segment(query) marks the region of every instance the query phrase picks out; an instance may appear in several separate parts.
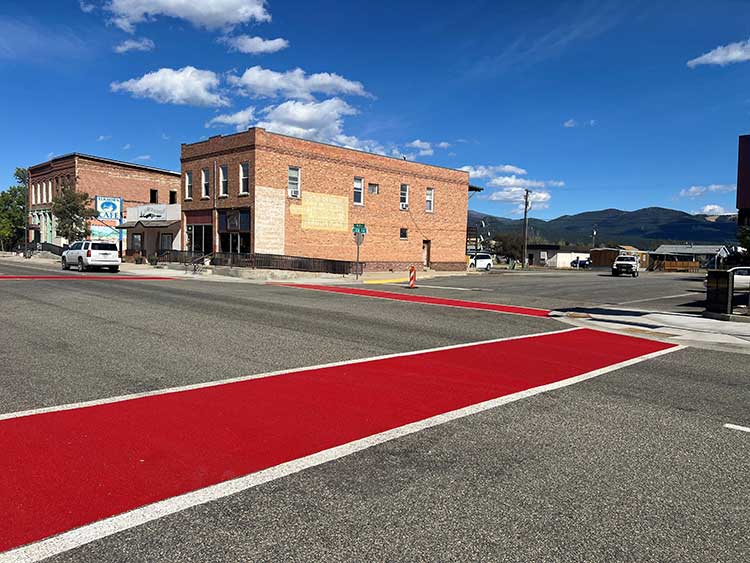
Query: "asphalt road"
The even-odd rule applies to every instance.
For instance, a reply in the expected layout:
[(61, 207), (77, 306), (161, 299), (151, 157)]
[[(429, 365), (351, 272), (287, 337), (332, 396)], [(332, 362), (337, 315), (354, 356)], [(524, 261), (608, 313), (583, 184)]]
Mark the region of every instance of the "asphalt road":
[[(750, 386), (745, 355), (687, 348), (556, 391), (552, 391), (414, 434), (246, 491), (122, 532), (56, 557), (52, 561), (423, 560), (562, 561), (745, 561), (750, 548), (750, 434), (723, 428), (724, 423), (750, 426)], [(265, 285), (195, 281), (16, 281), (0, 280), (1, 413), (320, 363), (565, 328), (555, 320), (397, 302)], [(567, 275), (580, 283), (579, 289), (548, 276), (490, 275), (425, 281), (423, 285), (475, 287), (487, 291), (419, 290), (426, 294), (540, 307), (568, 307), (673, 295), (698, 282), (662, 277), (612, 280), (585, 273)], [(36, 270), (0, 262), (0, 274), (39, 274)]]
[[(420, 280), (418, 276), (419, 291), (428, 292), (432, 295), (537, 307), (560, 310), (585, 307), (618, 306), (639, 309), (687, 313), (700, 313), (704, 310), (705, 289), (703, 285), (704, 274), (644, 272), (638, 278), (626, 277), (614, 277), (602, 270), (556, 272), (552, 271), (512, 272), (497, 270), (488, 273), (478, 273), (467, 276), (444, 277)], [(404, 291), (404, 284), (389, 284), (375, 287), (390, 291)]]

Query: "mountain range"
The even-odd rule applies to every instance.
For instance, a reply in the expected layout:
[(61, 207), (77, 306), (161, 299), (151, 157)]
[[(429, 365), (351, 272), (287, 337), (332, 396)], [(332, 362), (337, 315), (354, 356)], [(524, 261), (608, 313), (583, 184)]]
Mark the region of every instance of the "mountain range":
[[(548, 221), (533, 218), (529, 219), (529, 240), (542, 240), (555, 243), (590, 245), (592, 241), (592, 230), (596, 227), (596, 243), (610, 245), (631, 245), (643, 249), (652, 249), (663, 243), (736, 243), (736, 215), (695, 215), (676, 210), (657, 207), (651, 207), (632, 211), (609, 209), (562, 216)], [(480, 234), (493, 236), (499, 233), (521, 233), (523, 228), (523, 220), (498, 217), (470, 210), (468, 216), (468, 225), (478, 227), (483, 219), (486, 227), (479, 229)]]

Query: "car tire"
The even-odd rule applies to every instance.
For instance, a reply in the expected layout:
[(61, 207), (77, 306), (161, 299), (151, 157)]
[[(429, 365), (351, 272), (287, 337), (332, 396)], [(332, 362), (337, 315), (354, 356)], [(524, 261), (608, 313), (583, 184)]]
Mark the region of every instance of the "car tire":
[(61, 266), (62, 270), (69, 270), (70, 268), (65, 258), (63, 257), (61, 261)]
[(113, 266), (109, 268), (109, 271), (112, 273), (118, 273), (119, 271), (119, 266)]
[(488, 264), (485, 268), (485, 269), (488, 273), (491, 269), (491, 264)]
[(78, 260), (78, 272), (85, 272), (86, 270), (86, 268), (81, 257)]

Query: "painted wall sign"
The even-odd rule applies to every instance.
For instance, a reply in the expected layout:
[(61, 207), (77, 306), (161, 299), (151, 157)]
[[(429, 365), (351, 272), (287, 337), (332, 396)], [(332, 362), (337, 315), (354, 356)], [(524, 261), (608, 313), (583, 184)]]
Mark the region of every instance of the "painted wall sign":
[(138, 208), (138, 219), (147, 221), (150, 220), (163, 220), (167, 218), (167, 212), (166, 205), (160, 205), (156, 204), (152, 205), (142, 206)]

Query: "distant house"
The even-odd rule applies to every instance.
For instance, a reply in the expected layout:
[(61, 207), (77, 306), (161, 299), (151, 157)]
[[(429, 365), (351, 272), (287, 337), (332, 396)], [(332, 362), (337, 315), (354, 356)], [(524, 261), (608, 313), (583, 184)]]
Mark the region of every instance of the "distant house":
[(725, 245), (719, 245), (667, 244), (659, 246), (656, 250), (651, 253), (652, 259), (658, 262), (685, 262), (687, 261), (699, 263), (701, 267), (716, 267), (719, 262), (731, 254)]
[(626, 245), (618, 245), (620, 246), (605, 248), (597, 248), (591, 249), (590, 254), (593, 267), (610, 267), (619, 255), (634, 255), (639, 257), (640, 263), (640, 268), (647, 269), (650, 264), (650, 257), (648, 252), (640, 250), (634, 246)]

